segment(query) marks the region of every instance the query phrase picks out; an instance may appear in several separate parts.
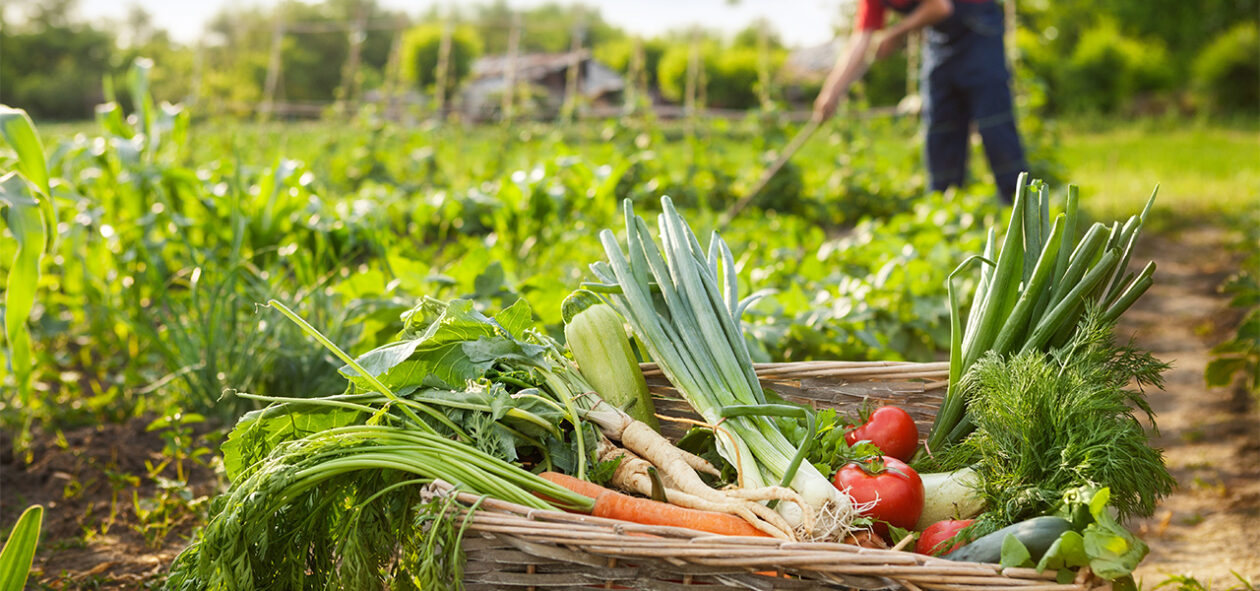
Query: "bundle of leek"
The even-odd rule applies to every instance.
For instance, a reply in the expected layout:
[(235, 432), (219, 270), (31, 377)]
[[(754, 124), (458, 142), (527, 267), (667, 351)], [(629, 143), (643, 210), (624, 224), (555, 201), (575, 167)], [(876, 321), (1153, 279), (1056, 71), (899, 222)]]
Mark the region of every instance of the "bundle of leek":
[(628, 199), (624, 204), (628, 254), (624, 253), (610, 229), (600, 234), (609, 261), (592, 264), (592, 271), (603, 283), (588, 286), (605, 294), (683, 397), (715, 430), (719, 453), (737, 469), (740, 488), (756, 489), (780, 483), (796, 491), (805, 500), (804, 512), (796, 504), (782, 503), (777, 508), (804, 539), (830, 538), (846, 531), (855, 511), (850, 500), (808, 462), (802, 463), (798, 447), (781, 432), (776, 422), (748, 415), (777, 412), (767, 401), (753, 368), (740, 323), (741, 312), (762, 293), (740, 300), (734, 259), (728, 245), (714, 232), (706, 254), (668, 197), (664, 197), (658, 222), (663, 251), (651, 238), (646, 222), (635, 214)]

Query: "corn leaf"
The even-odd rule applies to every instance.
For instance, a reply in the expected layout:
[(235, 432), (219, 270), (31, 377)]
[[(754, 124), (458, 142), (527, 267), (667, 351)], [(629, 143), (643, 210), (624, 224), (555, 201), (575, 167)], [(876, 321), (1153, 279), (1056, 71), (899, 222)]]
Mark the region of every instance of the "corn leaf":
[(33, 505), (23, 512), (0, 553), (0, 591), (21, 591), (24, 587), (31, 568), (39, 537), (42, 522), (43, 506)]
[(28, 182), (15, 172), (0, 178), (0, 207), (5, 208), (5, 219), (18, 247), (5, 284), (4, 316), (6, 337), (9, 347), (9, 361), (17, 380), (22, 403), (28, 403), (30, 395), (31, 357), (30, 338), (27, 321), (33, 308), (40, 277), (40, 260), (47, 241), (47, 232), (39, 209), (37, 196)]
[[(38, 201), (46, 221), (47, 227), (55, 228), (57, 224), (57, 216), (51, 200), (52, 191), (43, 146), (32, 121), (24, 110), (11, 108), (5, 105), (0, 105), (0, 132), (18, 156), (17, 171), (37, 187), (42, 196)], [(56, 236), (54, 235), (48, 245), (48, 251), (52, 252), (56, 245)]]

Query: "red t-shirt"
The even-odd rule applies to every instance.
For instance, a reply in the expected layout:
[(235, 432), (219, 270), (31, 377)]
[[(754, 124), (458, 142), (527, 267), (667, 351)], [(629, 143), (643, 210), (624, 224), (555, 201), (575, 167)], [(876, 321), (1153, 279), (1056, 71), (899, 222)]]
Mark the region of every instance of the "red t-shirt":
[[(862, 31), (872, 31), (882, 29), (885, 24), (885, 13), (888, 6), (900, 11), (909, 11), (917, 4), (919, 0), (858, 0), (858, 5), (855, 22), (855, 30)], [(982, 3), (990, 0), (954, 0), (959, 2), (976, 3)]]
[[(864, 31), (872, 31), (882, 29), (885, 24), (885, 14), (887, 6), (883, 0), (859, 0), (855, 21), (856, 23), (855, 30)], [(889, 3), (899, 9), (907, 9), (914, 4), (914, 0), (889, 0)]]

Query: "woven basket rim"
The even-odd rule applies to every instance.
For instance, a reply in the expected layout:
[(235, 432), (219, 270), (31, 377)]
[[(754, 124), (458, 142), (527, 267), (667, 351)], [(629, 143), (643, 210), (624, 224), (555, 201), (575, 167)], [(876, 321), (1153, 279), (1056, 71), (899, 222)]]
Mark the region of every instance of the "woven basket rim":
[(958, 562), (900, 550), (867, 548), (835, 542), (793, 542), (771, 538), (726, 536), (675, 527), (646, 525), (580, 514), (537, 509), (459, 491), (448, 483), (439, 480), (427, 486), (425, 495), (452, 496), (463, 510), (450, 518), (466, 522), (468, 531), (533, 544), (560, 547), (608, 559), (666, 561), (677, 568), (700, 567), (727, 567), (734, 573), (777, 572), (852, 587), (854, 578), (881, 580), (880, 588), (898, 586), (914, 591), (1088, 591), (1104, 584), (1083, 568), (1073, 583), (1058, 584), (1055, 571), (1040, 573), (1030, 568), (1007, 568), (997, 564)]

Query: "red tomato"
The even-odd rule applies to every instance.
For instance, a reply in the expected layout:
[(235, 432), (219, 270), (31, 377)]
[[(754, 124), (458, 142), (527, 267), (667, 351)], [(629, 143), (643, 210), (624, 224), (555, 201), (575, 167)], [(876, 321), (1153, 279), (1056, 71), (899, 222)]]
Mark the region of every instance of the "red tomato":
[(923, 531), (916, 543), (915, 552), (922, 554), (939, 555), (951, 552), (965, 544), (965, 540), (958, 540), (949, 545), (945, 543), (955, 537), (959, 531), (972, 524), (973, 520), (968, 519), (964, 520), (947, 520), (936, 522)]
[(924, 489), (919, 475), (905, 463), (895, 458), (883, 456), (881, 469), (878, 461), (869, 461), (861, 465), (852, 462), (840, 468), (834, 476), (833, 483), (839, 490), (847, 492), (856, 504), (875, 502), (874, 506), (863, 514), (876, 519), (875, 531), (886, 538), (888, 534), (888, 524), (907, 529), (913, 528), (919, 519), (924, 503)]
[(885, 455), (905, 461), (909, 461), (916, 451), (918, 444), (918, 429), (910, 415), (901, 408), (890, 406), (884, 406), (874, 411), (865, 423), (846, 433), (845, 440), (851, 446), (862, 440), (867, 440), (880, 449)]

